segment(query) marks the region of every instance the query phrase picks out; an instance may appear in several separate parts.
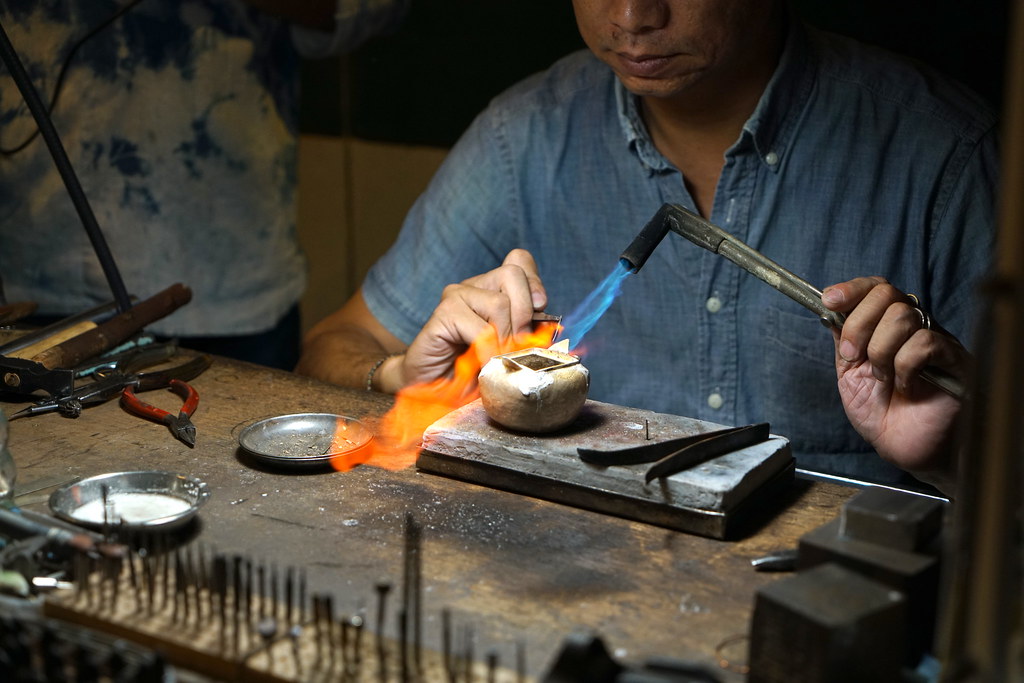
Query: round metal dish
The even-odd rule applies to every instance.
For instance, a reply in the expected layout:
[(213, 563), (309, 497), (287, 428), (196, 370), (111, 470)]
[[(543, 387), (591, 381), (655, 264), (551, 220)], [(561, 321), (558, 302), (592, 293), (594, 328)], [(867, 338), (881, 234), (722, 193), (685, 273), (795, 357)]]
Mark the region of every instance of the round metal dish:
[(49, 506), (53, 513), (66, 521), (95, 528), (102, 528), (105, 523), (137, 529), (167, 530), (183, 525), (194, 517), (209, 496), (208, 486), (200, 480), (171, 472), (159, 471), (131, 471), (102, 474), (66, 485), (55, 491), (49, 498)]
[(321, 413), (301, 413), (274, 417), (261, 420), (243, 429), (239, 436), (239, 445), (255, 459), (270, 465), (292, 467), (323, 467), (336, 458), (348, 455), (367, 446), (373, 437), (372, 432), (356, 419), (340, 415)]

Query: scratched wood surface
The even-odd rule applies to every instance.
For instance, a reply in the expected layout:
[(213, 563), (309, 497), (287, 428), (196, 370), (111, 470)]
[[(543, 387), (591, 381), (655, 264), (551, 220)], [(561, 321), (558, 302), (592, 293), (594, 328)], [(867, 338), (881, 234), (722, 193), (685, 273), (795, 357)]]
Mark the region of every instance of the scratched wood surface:
[[(752, 571), (749, 560), (796, 543), (800, 535), (831, 520), (853, 491), (828, 484), (798, 482), (780, 503), (732, 541), (712, 540), (407, 469), (395, 473), (363, 465), (349, 472), (272, 470), (251, 462), (237, 446), (239, 430), (261, 418), (297, 412), (334, 412), (362, 420), (373, 429), (392, 403), (389, 396), (337, 388), (283, 372), (218, 358), (209, 370), (191, 382), (201, 395), (194, 421), (199, 432), (194, 450), (173, 439), (164, 426), (129, 415), (114, 401), (88, 409), (76, 420), (50, 414), (12, 421), (9, 445), (18, 466), (19, 505), (44, 512), (46, 495), (59, 483), (106, 472), (140, 469), (164, 469), (195, 476), (207, 482), (213, 493), (195, 523), (179, 532), (182, 541), (196, 540), (227, 553), (241, 553), (256, 560), (307, 568), (310, 592), (331, 592), (340, 610), (375, 610), (375, 585), (383, 579), (401, 585), (404, 519), (410, 512), (423, 527), (423, 630), (426, 647), (440, 649), (440, 610), (450, 608), (455, 623), (472, 629), (474, 650), (481, 658), (492, 652), (509, 667), (518, 642), (525, 645), (527, 668), (532, 676), (546, 671), (566, 635), (582, 629), (596, 631), (624, 662), (638, 662), (650, 655), (672, 656), (718, 668), (716, 647), (747, 632), (756, 588), (779, 577)], [(145, 393), (149, 402), (175, 411), (179, 400), (167, 391)], [(741, 660), (745, 650), (740, 642), (726, 652)], [(9, 415), (26, 404), (7, 402), (0, 406)], [(725, 681), (741, 677), (720, 669)]]

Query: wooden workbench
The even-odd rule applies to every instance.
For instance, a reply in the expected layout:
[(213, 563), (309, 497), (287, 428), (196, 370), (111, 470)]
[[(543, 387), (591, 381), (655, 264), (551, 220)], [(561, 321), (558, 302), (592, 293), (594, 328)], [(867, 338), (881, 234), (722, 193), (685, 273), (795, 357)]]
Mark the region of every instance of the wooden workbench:
[[(747, 631), (756, 589), (780, 576), (754, 572), (750, 559), (794, 545), (801, 535), (832, 519), (853, 491), (828, 484), (797, 481), (789, 495), (735, 541), (716, 541), (410, 470), (394, 472), (363, 466), (348, 472), (280, 472), (256, 466), (238, 449), (238, 431), (260, 418), (296, 412), (331, 412), (356, 417), (372, 427), (392, 403), (387, 395), (337, 388), (283, 372), (217, 358), (211, 368), (191, 382), (202, 396), (194, 420), (199, 432), (194, 450), (173, 439), (164, 426), (128, 415), (115, 400), (87, 410), (77, 420), (50, 413), (10, 423), (10, 447), (18, 467), (18, 503), (29, 510), (46, 511), (46, 495), (59, 483), (106, 472), (141, 469), (163, 469), (195, 476), (208, 483), (213, 493), (196, 521), (196, 537), (220, 551), (307, 568), (311, 591), (332, 591), (339, 610), (374, 609), (374, 585), (383, 578), (401, 582), (404, 522), (408, 512), (423, 526), (422, 570), (426, 645), (438, 648), (439, 611), (447, 606), (458, 622), (473, 624), (478, 657), (492, 650), (510, 667), (516, 642), (524, 643), (530, 674), (543, 674), (567, 634), (582, 628), (597, 631), (616, 655), (631, 663), (650, 655), (671, 656), (717, 667), (716, 646)], [(180, 401), (168, 392), (149, 392), (145, 400), (174, 411)], [(9, 415), (25, 404), (4, 403), (0, 406)], [(740, 678), (723, 672), (726, 681)]]

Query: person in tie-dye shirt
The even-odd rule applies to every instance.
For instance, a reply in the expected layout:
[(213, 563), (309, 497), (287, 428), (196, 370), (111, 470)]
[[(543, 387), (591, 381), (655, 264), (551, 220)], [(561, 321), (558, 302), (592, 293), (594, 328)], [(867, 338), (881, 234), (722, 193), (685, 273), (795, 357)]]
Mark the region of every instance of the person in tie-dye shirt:
[[(295, 216), (298, 78), (299, 58), (325, 56), (355, 47), (372, 35), (395, 27), (409, 0), (325, 0), (300, 4), (270, 0), (8, 0), (0, 10), (0, 21), (45, 103), (52, 99), (63, 63), (69, 64), (52, 117), (130, 293), (143, 299), (178, 281), (192, 287), (193, 301), (148, 329), (158, 334), (178, 338), (182, 344), (291, 370), (297, 358), (299, 338), (298, 301), (305, 287), (305, 261), (296, 239)], [(37, 136), (24, 146), (37, 127), (5, 67), (0, 74), (0, 270), (8, 300), (36, 300), (41, 316), (66, 316), (111, 299), (110, 288), (43, 141)]]

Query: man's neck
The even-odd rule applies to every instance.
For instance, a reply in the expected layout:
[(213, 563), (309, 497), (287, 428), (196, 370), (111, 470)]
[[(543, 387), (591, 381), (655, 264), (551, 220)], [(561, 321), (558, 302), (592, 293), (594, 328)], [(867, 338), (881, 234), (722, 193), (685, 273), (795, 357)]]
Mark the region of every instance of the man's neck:
[(728, 76), (704, 83), (674, 98), (641, 97), (642, 115), (655, 147), (683, 173), (685, 182), (701, 214), (709, 217), (726, 150), (738, 140), (744, 125), (756, 108), (779, 60), (785, 36), (784, 30), (780, 30), (757, 51), (747, 64)]

